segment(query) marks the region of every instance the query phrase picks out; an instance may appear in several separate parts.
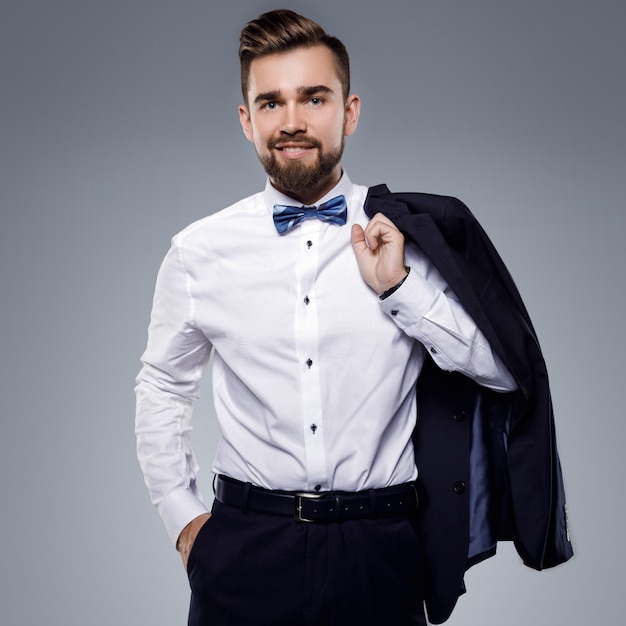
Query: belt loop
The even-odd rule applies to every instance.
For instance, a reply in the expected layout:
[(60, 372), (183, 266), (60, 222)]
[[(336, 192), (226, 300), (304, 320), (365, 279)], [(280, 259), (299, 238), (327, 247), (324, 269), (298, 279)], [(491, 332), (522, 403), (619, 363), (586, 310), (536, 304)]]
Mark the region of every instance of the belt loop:
[(376, 490), (372, 488), (369, 489), (370, 503), (370, 518), (374, 519), (376, 516), (375, 512), (376, 510), (375, 505), (376, 507)]
[(242, 514), (247, 514), (250, 491), (252, 485), (250, 482), (246, 482), (243, 486), (242, 502), (241, 509)]

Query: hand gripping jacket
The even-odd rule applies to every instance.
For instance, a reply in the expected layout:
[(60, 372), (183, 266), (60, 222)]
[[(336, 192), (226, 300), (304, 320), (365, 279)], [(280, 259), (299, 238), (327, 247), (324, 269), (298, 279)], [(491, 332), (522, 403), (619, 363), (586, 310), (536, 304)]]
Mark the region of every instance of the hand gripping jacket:
[(371, 217), (379, 211), (391, 219), (399, 229), (430, 258), (516, 380), (519, 388), (515, 393), (498, 393), (480, 386), (461, 374), (443, 372), (428, 359), (417, 385), (418, 415), (414, 438), (416, 462), (419, 469), (420, 515), (418, 530), (424, 551), (425, 599), (431, 623), (447, 621), (464, 586), (464, 572), (471, 566), (495, 554), (497, 541), (512, 540), (525, 564), (537, 570), (558, 565), (573, 556), (569, 534), (562, 476), (556, 445), (553, 413), (546, 367), (533, 326), (513, 280), (489, 238), (466, 206), (455, 198), (419, 193), (390, 193), (384, 184), (369, 189), (364, 211)]

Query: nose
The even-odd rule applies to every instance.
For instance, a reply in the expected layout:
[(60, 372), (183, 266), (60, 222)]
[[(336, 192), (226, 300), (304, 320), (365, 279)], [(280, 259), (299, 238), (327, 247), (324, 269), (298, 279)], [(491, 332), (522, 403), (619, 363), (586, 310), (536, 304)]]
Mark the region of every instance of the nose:
[(306, 123), (302, 114), (301, 108), (295, 103), (290, 103), (284, 107), (284, 114), (281, 122), (281, 132), (291, 135), (299, 133), (304, 133), (306, 130)]

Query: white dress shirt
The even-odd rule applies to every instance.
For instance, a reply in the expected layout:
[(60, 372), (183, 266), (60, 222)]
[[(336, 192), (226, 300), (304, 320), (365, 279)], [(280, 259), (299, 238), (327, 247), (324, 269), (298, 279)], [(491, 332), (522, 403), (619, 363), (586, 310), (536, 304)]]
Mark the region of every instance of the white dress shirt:
[(515, 383), (432, 264), (414, 247), (406, 246), (406, 263), (412, 270), (399, 290), (382, 302), (361, 277), (350, 241), (351, 224), (369, 222), (362, 208), (368, 188), (352, 184), (345, 172), (339, 184), (318, 203), (343, 193), (348, 205), (347, 225), (339, 226), (312, 219), (279, 236), (272, 221), (273, 204), (297, 204), (268, 184), (263, 191), (196, 222), (175, 236), (158, 276), (147, 345), (136, 386), (138, 455), (152, 500), (157, 506), (173, 542), (190, 519), (207, 511), (196, 486), (197, 467), (189, 439), (192, 404), (210, 354), (214, 350), (213, 399), (222, 434), (212, 470), (264, 488), (290, 490), (363, 490), (407, 482), (417, 478), (411, 438), (416, 418), (415, 387), (427, 350), (441, 369), (463, 372), (483, 385), (502, 391), (515, 389)]

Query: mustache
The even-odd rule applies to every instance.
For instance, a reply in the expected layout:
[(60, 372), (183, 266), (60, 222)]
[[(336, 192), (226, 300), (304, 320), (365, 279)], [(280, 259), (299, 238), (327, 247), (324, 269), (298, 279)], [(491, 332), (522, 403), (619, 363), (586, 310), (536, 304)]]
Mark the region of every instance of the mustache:
[(287, 142), (302, 143), (306, 143), (315, 148), (321, 149), (322, 147), (321, 143), (316, 139), (303, 134), (292, 135), (287, 133), (283, 133), (278, 137), (270, 139), (267, 145), (270, 150), (275, 148), (278, 144)]

